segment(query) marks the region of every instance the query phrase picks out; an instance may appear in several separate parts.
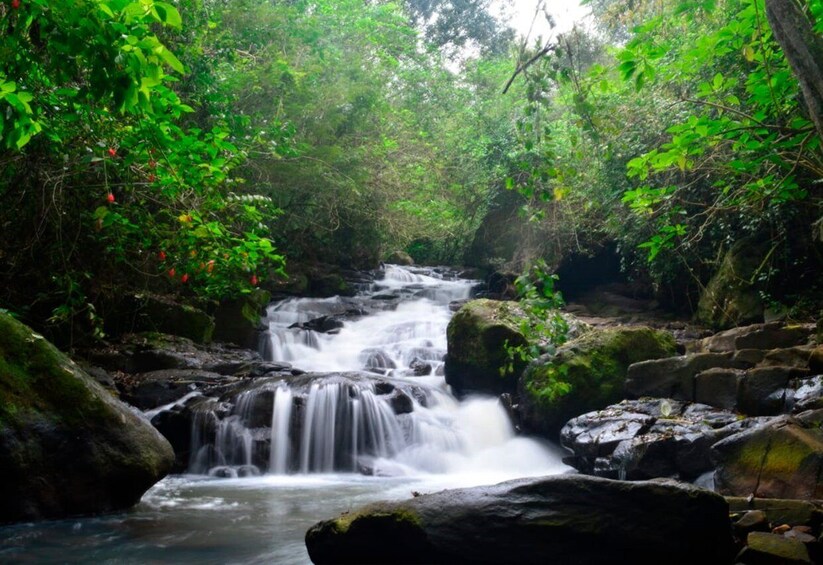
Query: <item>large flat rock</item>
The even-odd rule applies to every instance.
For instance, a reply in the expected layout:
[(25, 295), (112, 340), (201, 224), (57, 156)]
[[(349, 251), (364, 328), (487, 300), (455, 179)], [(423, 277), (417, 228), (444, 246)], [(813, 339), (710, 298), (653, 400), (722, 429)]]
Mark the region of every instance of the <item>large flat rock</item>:
[(445, 491), (401, 502), (373, 505), (315, 525), (307, 533), (305, 541), (313, 563), (490, 563), (603, 565), (608, 564), (659, 564), (730, 563), (734, 552), (727, 504), (723, 498), (709, 491), (675, 482), (625, 482), (574, 475), (563, 475), (543, 478), (516, 480), (492, 486)]

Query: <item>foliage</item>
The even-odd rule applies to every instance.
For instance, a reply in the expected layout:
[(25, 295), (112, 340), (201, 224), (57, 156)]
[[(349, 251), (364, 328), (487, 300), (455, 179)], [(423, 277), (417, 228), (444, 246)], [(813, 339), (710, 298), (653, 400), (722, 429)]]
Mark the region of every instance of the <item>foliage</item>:
[(185, 125), (194, 109), (173, 90), (185, 68), (154, 30), (180, 31), (183, 20), (174, 5), (150, 0), (75, 0), (67, 2), (33, 0), (0, 7), (0, 25), (11, 31), (0, 38), (0, 52), (5, 63), (0, 108), (2, 135), (0, 194), (5, 204), (0, 215), (3, 224), (1, 270), (5, 283), (4, 303), (31, 304), (36, 317), (41, 307), (52, 308), (51, 322), (80, 322), (99, 336), (102, 323), (96, 303), (114, 284), (185, 288), (198, 295), (217, 298), (249, 291), (271, 269), (273, 274), (281, 271), (283, 262), (270, 241), (264, 219), (275, 211), (270, 199), (239, 196), (240, 182), (233, 174), (255, 143), (237, 144), (230, 123), (214, 118), (204, 129)]
[[(527, 111), (520, 125), (523, 149), (532, 156), (508, 184), (530, 200), (529, 214), (546, 242), (538, 252), (554, 262), (572, 246), (583, 253), (607, 240), (617, 242), (626, 273), (649, 282), (659, 296), (669, 288), (673, 302), (685, 307), (735, 241), (748, 236), (770, 240), (774, 249), (759, 288), (776, 292), (788, 279), (793, 287), (810, 283), (810, 242), (799, 246), (788, 234), (810, 231), (809, 226), (819, 215), (819, 182), (823, 161), (820, 143), (799, 99), (798, 85), (766, 22), (762, 0), (729, 0), (721, 2), (632, 2), (630, 11), (612, 1), (593, 0), (589, 3), (598, 22), (611, 36), (597, 36), (578, 30), (560, 37), (526, 73)], [(620, 45), (609, 48), (605, 39)]]
[[(554, 288), (558, 277), (550, 273), (545, 261), (539, 260), (516, 279), (515, 283), (519, 299), (519, 303), (525, 315), (519, 322), (519, 330), (526, 340), (524, 344), (514, 346), (506, 342), (505, 347), (508, 359), (506, 366), (500, 369), (502, 374), (512, 373), (516, 359), (527, 363), (535, 360), (548, 350), (552, 350), (566, 341), (569, 328), (568, 323), (560, 311), (564, 303), (561, 293)], [(565, 392), (558, 389), (558, 394)], [(557, 384), (562, 389), (564, 385)]]

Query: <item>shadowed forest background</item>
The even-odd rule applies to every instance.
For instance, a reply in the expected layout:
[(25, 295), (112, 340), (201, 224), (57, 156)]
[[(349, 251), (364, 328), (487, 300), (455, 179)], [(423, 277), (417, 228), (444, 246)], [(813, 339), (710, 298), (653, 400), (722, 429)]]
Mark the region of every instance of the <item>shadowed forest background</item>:
[[(369, 269), (399, 249), (424, 264), (462, 264), (490, 272), (519, 273), (539, 258), (580, 285), (589, 274), (627, 282), (635, 292), (717, 328), (779, 315), (801, 318), (820, 312), (822, 154), (816, 121), (821, 112), (805, 89), (821, 77), (797, 75), (775, 37), (766, 10), (763, 0), (588, 2), (592, 20), (569, 32), (524, 40), (497, 17), (488, 0), (305, 0), (71, 0), (12, 0), (0, 7), (0, 306), (64, 344), (106, 336), (124, 295), (149, 291), (200, 303), (230, 299), (256, 288), (306, 293), (312, 270)], [(810, 0), (792, 5), (799, 43), (820, 54), (823, 2)]]

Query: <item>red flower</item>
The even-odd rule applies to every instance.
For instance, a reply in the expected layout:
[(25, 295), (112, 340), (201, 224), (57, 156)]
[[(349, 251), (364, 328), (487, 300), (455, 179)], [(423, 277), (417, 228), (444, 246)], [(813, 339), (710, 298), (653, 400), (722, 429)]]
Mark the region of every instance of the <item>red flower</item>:
[(20, 0), (12, 0), (11, 2), (11, 6), (13, 9), (17, 9), (19, 8), (21, 3)]
[(116, 156), (117, 151), (116, 150), (115, 148), (111, 147), (110, 147), (107, 152), (112, 157)]
[(156, 180), (156, 175), (152, 173), (150, 174), (149, 174), (147, 178), (148, 182), (152, 183), (153, 182)]
[(153, 160), (149, 160), (148, 164), (149, 168), (153, 169), (156, 168), (156, 161), (152, 159)]
[(167, 272), (169, 277), (172, 278), (174, 278), (176, 272), (174, 268), (170, 268)]
[(210, 260), (207, 264), (207, 271), (208, 273), (212, 273), (213, 270), (215, 265), (215, 261), (214, 260)]
[(181, 282), (184, 283), (185, 283), (188, 281), (189, 277), (189, 275), (184, 273), (181, 278)]
[(167, 256), (165, 252), (161, 250), (158, 254), (158, 257), (160, 261), (165, 261)]
[(258, 280), (257, 276), (253, 274), (250, 278), (250, 282), (252, 286), (257, 286), (258, 282)]
[(106, 197), (106, 199), (108, 203), (112, 203), (115, 202), (115, 196), (112, 194), (114, 193), (109, 192)]

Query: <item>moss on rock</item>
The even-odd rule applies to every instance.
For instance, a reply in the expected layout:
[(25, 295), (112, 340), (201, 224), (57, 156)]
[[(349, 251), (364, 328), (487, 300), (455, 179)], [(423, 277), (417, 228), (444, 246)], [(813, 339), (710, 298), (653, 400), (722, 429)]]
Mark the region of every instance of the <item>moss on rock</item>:
[(553, 440), (565, 422), (573, 417), (614, 404), (625, 397), (625, 384), (628, 367), (633, 363), (675, 355), (676, 345), (671, 333), (642, 327), (593, 330), (560, 347), (555, 354), (545, 356), (529, 366), (518, 382), (522, 424), (530, 431), (540, 433)]
[(129, 507), (138, 501), (143, 492), (168, 472), (174, 457), (171, 447), (154, 428), (125, 405), (115, 399), (74, 363), (41, 336), (5, 313), (0, 313), (0, 464), (5, 478), (0, 487), (0, 523), (109, 511)]
[(764, 307), (761, 296), (751, 282), (756, 276), (766, 252), (762, 245), (750, 240), (745, 240), (737, 243), (728, 251), (719, 268), (701, 294), (696, 315), (698, 321), (716, 329), (725, 329), (735, 326), (763, 321)]
[(447, 383), (451, 385), (457, 394), (471, 391), (488, 393), (513, 392), (516, 387), (517, 378), (525, 367), (525, 362), (518, 360), (514, 361), (513, 371), (501, 374), (509, 361), (506, 346), (526, 345), (527, 341), (518, 326), (524, 314), (516, 303), (482, 299), (466, 303), (453, 317), (447, 328), (448, 349), (445, 370)]

